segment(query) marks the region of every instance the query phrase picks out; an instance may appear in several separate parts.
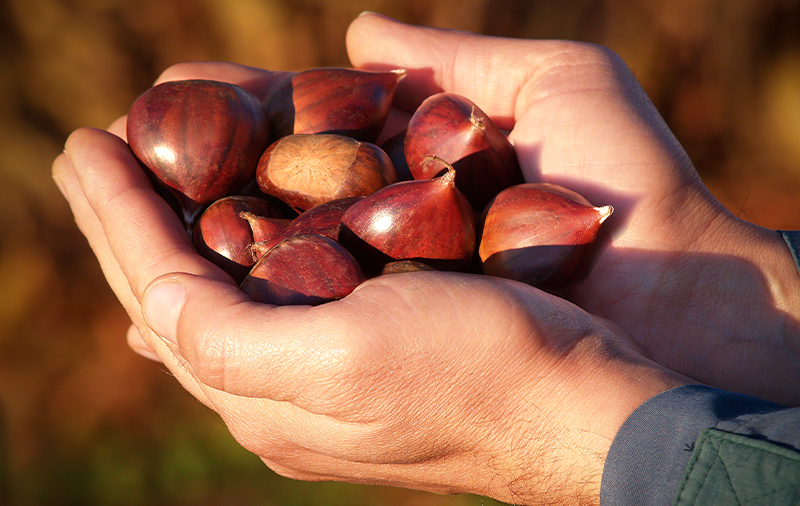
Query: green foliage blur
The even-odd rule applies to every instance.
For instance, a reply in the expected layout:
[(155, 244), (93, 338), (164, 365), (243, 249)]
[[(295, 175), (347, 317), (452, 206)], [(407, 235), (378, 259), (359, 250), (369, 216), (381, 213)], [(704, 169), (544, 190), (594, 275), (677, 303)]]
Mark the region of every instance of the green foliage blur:
[(441, 0), (4, 0), (0, 5), (0, 211), (4, 232), (0, 237), (0, 504), (9, 506), (48, 505), (336, 505), (492, 505), (494, 501), (474, 496), (445, 496), (381, 487), (296, 482), (277, 476), (235, 442), (219, 419), (190, 397), (162, 367), (131, 352), (125, 343), (127, 320), (50, 177), (50, 166), (71, 130), (84, 126), (106, 128), (171, 64), (189, 60), (223, 60), (272, 69), (297, 70), (319, 66), (348, 66), (343, 37), (348, 23), (363, 10), (374, 10), (407, 22), (513, 37), (576, 39), (610, 46), (628, 62), (687, 151), (707, 185), (727, 207), (743, 218), (771, 228), (800, 229), (800, 5), (799, 0)]

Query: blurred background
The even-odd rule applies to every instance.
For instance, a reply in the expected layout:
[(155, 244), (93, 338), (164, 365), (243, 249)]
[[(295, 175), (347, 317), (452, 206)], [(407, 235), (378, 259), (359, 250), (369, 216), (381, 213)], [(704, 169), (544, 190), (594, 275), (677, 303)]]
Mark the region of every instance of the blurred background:
[(0, 244), (0, 505), (476, 505), (494, 502), (472, 496), (442, 496), (378, 487), (295, 482), (278, 477), (235, 443), (221, 422), (187, 395), (162, 367), (130, 352), (125, 344), (126, 316), (107, 287), (98, 266), (50, 176), (50, 166), (71, 130), (82, 126), (107, 127), (169, 64), (189, 60), (224, 60), (273, 69), (299, 70), (322, 65), (348, 65), (343, 38), (348, 24), (362, 10), (377, 11), (407, 22), (523, 38), (562, 38), (596, 42), (611, 47), (626, 60), (689, 153), (709, 189), (736, 215), (769, 228), (800, 229), (800, 1), (794, 0), (235, 0), (0, 0), (0, 217), (5, 231)]

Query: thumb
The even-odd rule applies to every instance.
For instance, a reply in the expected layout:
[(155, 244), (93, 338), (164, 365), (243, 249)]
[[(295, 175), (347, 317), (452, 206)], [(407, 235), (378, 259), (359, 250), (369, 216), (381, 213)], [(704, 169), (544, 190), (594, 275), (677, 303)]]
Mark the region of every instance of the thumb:
[(404, 24), (379, 14), (365, 12), (353, 21), (348, 29), (346, 40), (348, 54), (353, 66), (365, 68), (406, 68), (408, 73), (399, 86), (395, 101), (403, 108), (414, 111), (427, 96), (445, 90), (467, 96), (505, 129), (514, 126), (507, 121), (515, 117), (520, 84), (526, 82), (534, 70), (546, 66), (547, 42), (484, 36), (472, 33)]
[(292, 401), (302, 394), (319, 377), (337, 371), (341, 363), (335, 359), (335, 350), (328, 351), (343, 333), (337, 330), (336, 319), (327, 317), (328, 310), (320, 307), (300, 306), (275, 306), (255, 302), (234, 285), (184, 273), (173, 273), (155, 279), (145, 290), (142, 304), (144, 320), (173, 353), (173, 357), (160, 357), (181, 382), (189, 379), (211, 388), (235, 395)]

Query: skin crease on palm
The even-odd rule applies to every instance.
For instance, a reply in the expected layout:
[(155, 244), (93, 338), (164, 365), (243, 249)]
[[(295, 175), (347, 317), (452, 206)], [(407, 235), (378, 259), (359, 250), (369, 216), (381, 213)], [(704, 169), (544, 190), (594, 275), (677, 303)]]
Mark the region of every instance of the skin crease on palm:
[[(251, 302), (225, 274), (195, 254), (176, 216), (154, 191), (124, 143), (124, 117), (105, 132), (82, 128), (71, 136), (52, 171), (110, 284), (133, 321), (128, 340), (142, 354), (163, 362), (188, 391), (220, 415), (238, 441), (282, 475), (303, 480), (338, 480), (409, 487), (443, 493), (472, 492), (515, 503), (597, 503), (604, 456), (621, 423), (646, 399), (673, 386), (698, 381), (791, 404), (798, 404), (798, 288), (797, 268), (780, 236), (731, 217), (705, 190), (688, 158), (624, 63), (604, 48), (567, 42), (510, 40), (408, 26), (368, 14), (353, 21), (346, 41), (353, 66), (364, 68), (408, 68), (386, 135), (399, 128), (423, 98), (444, 89), (468, 96), (509, 132), (528, 180), (545, 180), (566, 185), (598, 204), (610, 203), (616, 208), (588, 278), (557, 297), (512, 281), (452, 273), (416, 273), (367, 281), (346, 299), (316, 307), (274, 307)], [(197, 63), (173, 66), (158, 79), (209, 78), (239, 83), (263, 99), (284, 75), (231, 64)], [(186, 301), (168, 314), (159, 302), (188, 293)]]

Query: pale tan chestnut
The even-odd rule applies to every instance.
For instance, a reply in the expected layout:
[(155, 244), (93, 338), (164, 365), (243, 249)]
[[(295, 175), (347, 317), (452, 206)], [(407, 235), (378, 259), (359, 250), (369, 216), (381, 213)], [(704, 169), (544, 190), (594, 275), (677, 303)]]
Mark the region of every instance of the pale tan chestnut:
[(368, 195), (398, 180), (391, 161), (386, 153), (375, 144), (358, 141), (347, 136), (331, 134), (294, 134), (282, 138), (270, 145), (260, 158), (256, 173), (258, 184), (263, 192), (278, 198), (296, 210), (302, 212), (322, 203), (339, 198)]

